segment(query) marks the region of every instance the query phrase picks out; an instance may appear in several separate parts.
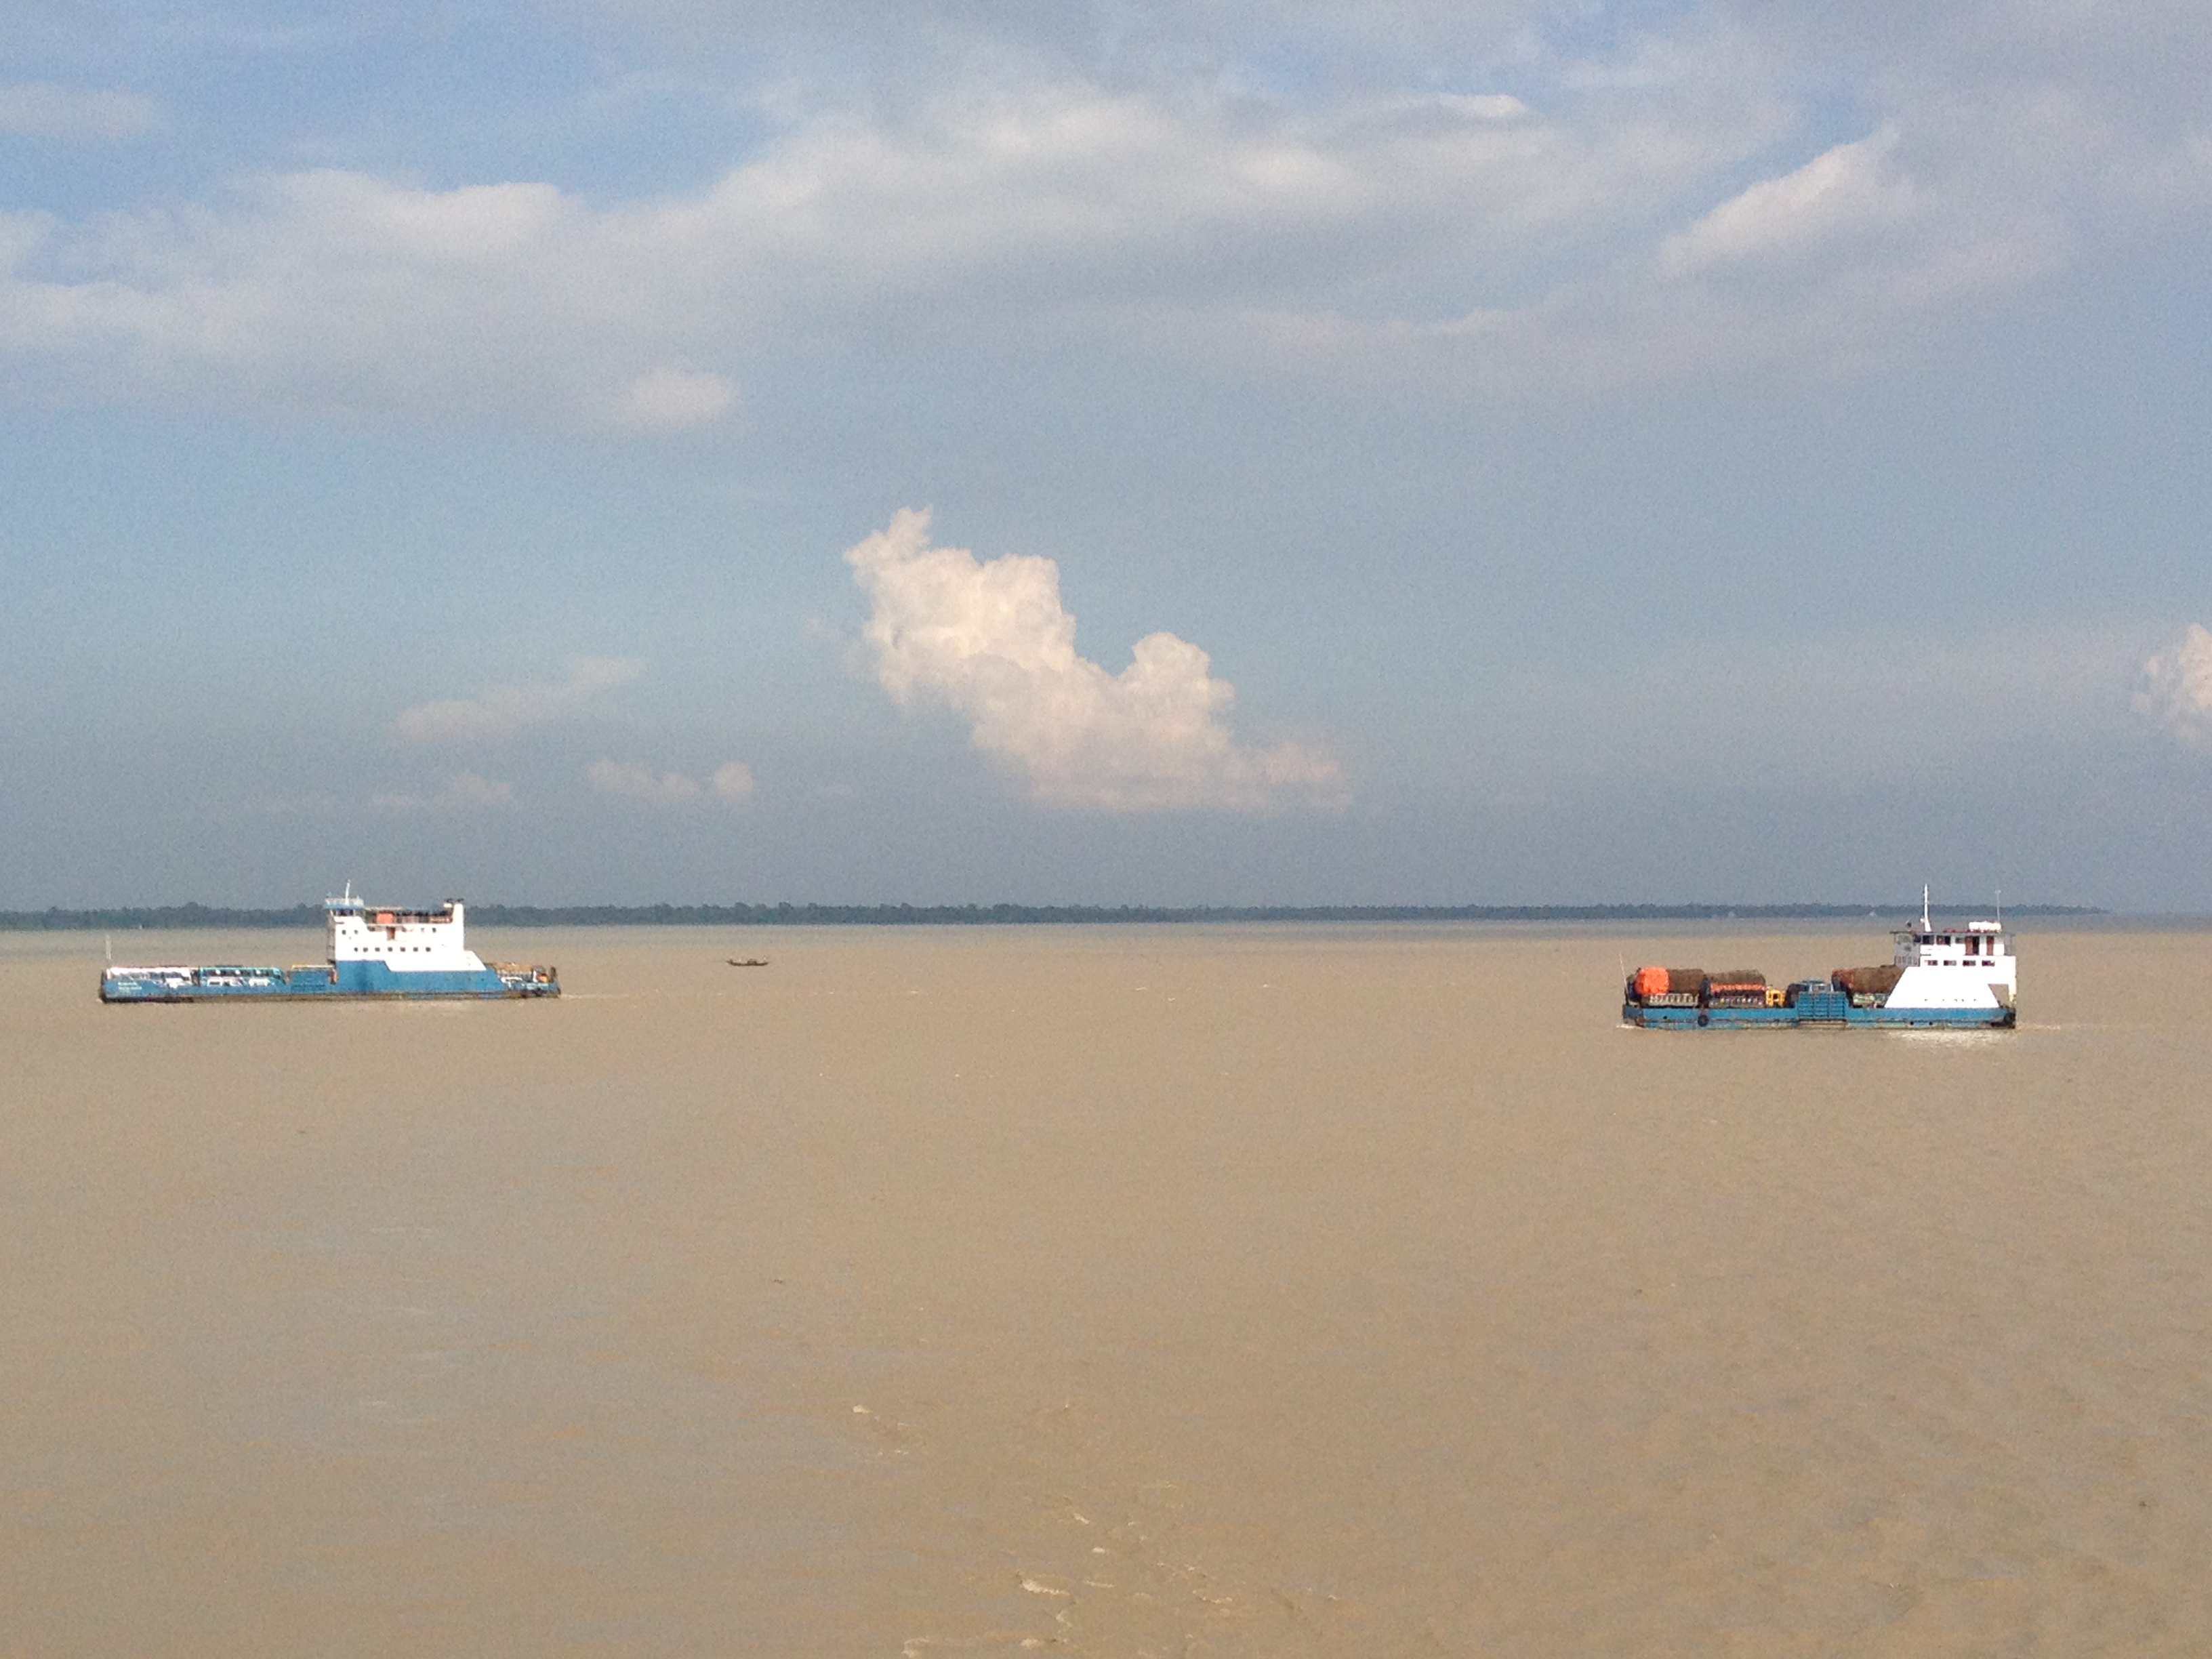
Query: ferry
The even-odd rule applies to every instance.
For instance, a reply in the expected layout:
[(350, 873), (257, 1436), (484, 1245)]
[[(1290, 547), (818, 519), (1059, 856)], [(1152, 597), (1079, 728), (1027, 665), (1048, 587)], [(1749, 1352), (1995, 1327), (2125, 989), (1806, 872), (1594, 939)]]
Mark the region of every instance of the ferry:
[(1924, 890), (1923, 914), (1914, 925), (1893, 932), (1893, 962), (1884, 965), (1834, 969), (1826, 978), (1806, 978), (1777, 988), (1754, 969), (1711, 974), (1696, 969), (1639, 968), (1624, 986), (1623, 1021), (1631, 1026), (1664, 1029), (1838, 1027), (1850, 1026), (2009, 1029), (2016, 1024), (2017, 957), (2001, 919), (1939, 926), (1931, 919)]
[(333, 1000), (504, 999), (558, 996), (561, 989), (554, 967), (484, 963), (465, 945), (465, 906), (457, 899), (434, 908), (409, 910), (373, 907), (354, 897), (349, 884), (343, 896), (326, 900), (327, 963), (286, 967), (229, 964), (107, 965), (102, 972), (100, 999), (111, 1003), (228, 1001), (254, 1000)]

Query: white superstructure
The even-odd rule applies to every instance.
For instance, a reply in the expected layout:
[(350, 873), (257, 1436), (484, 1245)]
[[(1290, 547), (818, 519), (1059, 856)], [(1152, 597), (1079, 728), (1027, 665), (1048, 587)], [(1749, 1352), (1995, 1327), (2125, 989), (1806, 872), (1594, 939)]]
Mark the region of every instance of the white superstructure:
[(1926, 894), (1923, 890), (1923, 912), (1915, 927), (1895, 932), (1893, 962), (1903, 972), (1884, 1006), (1892, 1009), (2011, 1009), (2017, 992), (2017, 959), (2000, 919), (1939, 927), (1930, 921)]
[(349, 884), (343, 897), (326, 901), (330, 962), (335, 964), (354, 962), (380, 962), (395, 972), (482, 972), (485, 963), (465, 945), (465, 906), (457, 899), (430, 910), (371, 909), (351, 896)]

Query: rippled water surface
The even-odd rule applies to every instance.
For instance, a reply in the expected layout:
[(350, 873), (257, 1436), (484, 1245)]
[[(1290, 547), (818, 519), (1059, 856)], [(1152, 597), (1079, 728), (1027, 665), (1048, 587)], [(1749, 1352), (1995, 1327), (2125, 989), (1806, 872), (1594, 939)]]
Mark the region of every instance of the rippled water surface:
[[(2026, 933), (2016, 1033), (1632, 1033), (1616, 1024), (1623, 958), (1810, 972), (1887, 955), (1878, 931), (1651, 939), (1596, 932), (1135, 928), (510, 933), (485, 953), (558, 963), (568, 995), (546, 1004), (101, 1008), (96, 938), (0, 937), (0, 1654), (25, 1656), (1326, 1655), (2203, 1653), (2212, 1607), (2212, 1012), (2203, 933)], [(312, 960), (319, 938), (132, 935), (170, 957)]]

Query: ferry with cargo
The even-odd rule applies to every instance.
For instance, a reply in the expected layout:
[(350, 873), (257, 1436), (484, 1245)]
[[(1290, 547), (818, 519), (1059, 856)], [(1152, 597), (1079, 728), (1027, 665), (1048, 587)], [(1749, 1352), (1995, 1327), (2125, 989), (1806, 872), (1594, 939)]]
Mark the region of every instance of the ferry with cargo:
[(1661, 1029), (1845, 1027), (2011, 1029), (2016, 1023), (2017, 957), (2001, 919), (1939, 926), (1931, 920), (1924, 891), (1923, 914), (1915, 925), (1894, 931), (1891, 963), (1835, 969), (1825, 978), (1807, 978), (1778, 988), (1755, 969), (1710, 973), (1697, 969), (1638, 968), (1624, 988), (1623, 1020), (1632, 1026)]
[(557, 969), (550, 966), (484, 963), (465, 945), (465, 906), (455, 899), (431, 909), (406, 910), (372, 907), (353, 896), (349, 883), (343, 896), (325, 900), (328, 956), (326, 963), (289, 966), (221, 964), (107, 965), (101, 975), (100, 999), (110, 1003), (228, 1001), (258, 1000), (471, 1000), (534, 998), (560, 995)]

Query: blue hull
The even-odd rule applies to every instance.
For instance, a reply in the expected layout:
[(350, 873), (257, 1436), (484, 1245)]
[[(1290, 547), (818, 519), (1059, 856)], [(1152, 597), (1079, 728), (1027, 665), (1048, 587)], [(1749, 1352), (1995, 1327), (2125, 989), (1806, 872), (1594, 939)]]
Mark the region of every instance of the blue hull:
[(225, 965), (149, 969), (129, 975), (102, 977), (100, 1000), (110, 1003), (356, 1000), (498, 1000), (558, 996), (560, 990), (556, 970), (547, 968), (444, 971), (395, 972), (381, 962), (359, 961), (332, 965), (289, 968)]
[(1623, 1020), (1627, 1024), (1650, 1029), (1761, 1029), (1873, 1027), (1896, 1029), (2012, 1029), (2016, 1022), (2015, 1009), (1897, 1009), (1852, 1006), (1842, 997), (1811, 999), (1814, 1006), (1764, 1008), (1651, 1006), (1632, 1001), (1623, 1005)]

